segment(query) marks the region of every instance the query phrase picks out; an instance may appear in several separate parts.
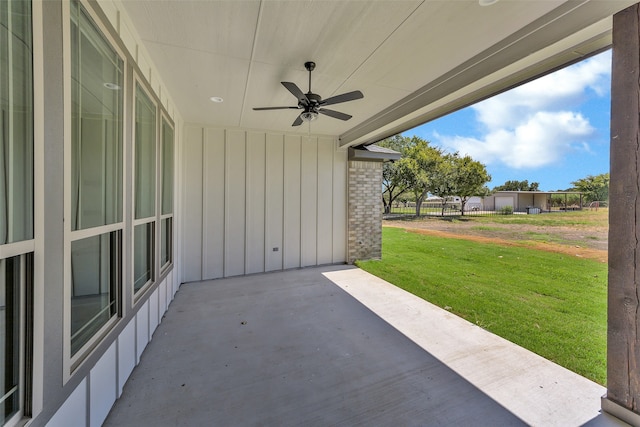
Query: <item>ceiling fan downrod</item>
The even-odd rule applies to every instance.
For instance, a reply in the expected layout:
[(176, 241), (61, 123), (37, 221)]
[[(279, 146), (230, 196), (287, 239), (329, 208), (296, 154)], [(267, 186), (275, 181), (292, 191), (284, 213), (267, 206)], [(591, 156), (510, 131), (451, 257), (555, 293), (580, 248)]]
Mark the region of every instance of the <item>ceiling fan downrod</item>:
[(311, 93), (311, 73), (315, 68), (316, 65), (315, 62), (309, 61), (304, 63), (305, 67), (309, 72), (309, 88), (308, 92)]

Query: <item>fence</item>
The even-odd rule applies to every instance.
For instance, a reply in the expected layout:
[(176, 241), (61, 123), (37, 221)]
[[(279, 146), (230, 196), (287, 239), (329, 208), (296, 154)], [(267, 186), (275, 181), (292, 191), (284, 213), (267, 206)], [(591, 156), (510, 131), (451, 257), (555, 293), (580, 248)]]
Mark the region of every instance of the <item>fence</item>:
[[(572, 206), (567, 208), (561, 207), (552, 207), (551, 210), (542, 210), (539, 208), (531, 207), (515, 210), (510, 206), (496, 210), (491, 210), (485, 209), (479, 204), (468, 204), (465, 205), (464, 216), (483, 216), (521, 214), (535, 214), (551, 212), (561, 212), (575, 210), (580, 210), (580, 208)], [(426, 202), (421, 205), (420, 216), (463, 216), (459, 203), (449, 203), (445, 205), (444, 210), (440, 202)], [(383, 212), (385, 218), (400, 216), (415, 216), (416, 212), (415, 203), (406, 203), (394, 204), (388, 212)]]
[[(460, 216), (462, 215), (460, 203), (447, 203), (443, 209), (442, 204), (438, 202), (425, 202), (421, 205), (420, 214), (422, 216)], [(394, 204), (388, 212), (384, 212), (384, 216), (415, 216), (416, 212), (415, 203), (406, 203)], [(464, 216), (479, 215), (505, 215), (504, 211), (485, 210), (479, 205), (465, 204)]]

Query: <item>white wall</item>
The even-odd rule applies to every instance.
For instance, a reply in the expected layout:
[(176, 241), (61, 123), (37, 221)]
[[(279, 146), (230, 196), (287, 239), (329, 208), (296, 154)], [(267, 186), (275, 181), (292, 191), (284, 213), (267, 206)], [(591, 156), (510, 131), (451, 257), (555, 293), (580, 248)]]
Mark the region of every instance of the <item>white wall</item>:
[(324, 137), (277, 134), (235, 129), (212, 129), (194, 125), (185, 125), (184, 146), (182, 162), (183, 218), (182, 269), (182, 281), (186, 282), (346, 261), (346, 195), (347, 151), (339, 148), (332, 137)]

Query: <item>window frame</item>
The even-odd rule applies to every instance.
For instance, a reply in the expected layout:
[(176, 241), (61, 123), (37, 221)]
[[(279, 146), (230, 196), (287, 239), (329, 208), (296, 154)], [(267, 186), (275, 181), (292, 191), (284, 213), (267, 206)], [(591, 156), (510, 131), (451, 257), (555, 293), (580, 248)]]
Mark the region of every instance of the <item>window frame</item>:
[[(26, 384), (25, 370), (27, 369), (28, 362), (26, 358), (26, 341), (28, 338), (26, 335), (28, 310), (31, 309), (26, 303), (27, 287), (30, 286), (33, 290), (33, 271), (28, 272), (29, 268), (33, 269), (33, 252), (16, 255), (11, 257), (1, 258), (4, 260), (11, 258), (18, 258), (20, 262), (19, 271), (18, 295), (19, 323), (18, 329), (19, 331), (18, 358), (18, 408), (15, 414), (8, 418), (2, 427), (16, 426), (25, 416), (25, 404), (26, 392), (30, 391), (25, 390)], [(0, 274), (5, 274), (4, 270), (0, 269)], [(27, 283), (30, 277), (32, 283)]]
[[(132, 140), (131, 169), (132, 178), (131, 191), (131, 219), (132, 223), (131, 228), (130, 260), (132, 268), (130, 278), (131, 286), (129, 286), (133, 303), (133, 306), (145, 296), (148, 290), (152, 288), (157, 279), (160, 275), (157, 268), (159, 261), (157, 247), (159, 241), (157, 237), (158, 225), (159, 221), (158, 216), (158, 202), (159, 194), (158, 192), (159, 170), (158, 166), (160, 161), (159, 149), (160, 145), (160, 118), (161, 114), (157, 99), (153, 94), (148, 85), (138, 73), (134, 71), (132, 96), (133, 100), (132, 123), (131, 142)], [(154, 108), (155, 116), (155, 158), (153, 163), (155, 168), (154, 197), (154, 212), (152, 216), (136, 219), (136, 171), (136, 135), (137, 91), (138, 86), (147, 97)], [(151, 240), (152, 251), (150, 251), (151, 261), (151, 278), (136, 291), (135, 286), (135, 227), (152, 223), (152, 231), (148, 236)]]
[[(27, 48), (30, 61), (31, 73), (30, 89), (31, 103), (29, 136), (31, 140), (31, 147), (25, 152), (31, 155), (31, 200), (26, 203), (33, 209), (30, 215), (30, 237), (0, 244), (0, 260), (19, 259), (19, 276), (17, 286), (18, 323), (17, 328), (17, 361), (17, 393), (18, 400), (16, 412), (1, 424), (5, 427), (11, 427), (25, 423), (28, 418), (32, 416), (34, 410), (39, 411), (41, 403), (40, 385), (41, 379), (34, 380), (33, 373), (35, 366), (42, 362), (41, 352), (34, 354), (34, 347), (41, 349), (40, 341), (35, 335), (40, 333), (40, 324), (33, 318), (40, 315), (34, 311), (34, 300), (41, 297), (36, 292), (36, 277), (35, 256), (37, 247), (42, 243), (41, 226), (42, 210), (41, 197), (43, 193), (42, 182), (42, 163), (43, 159), (42, 124), (38, 119), (42, 118), (43, 76), (39, 69), (41, 49), (41, 29), (39, 25), (42, 19), (42, 4), (29, 0), (29, 17), (24, 20), (28, 27), (30, 44)], [(7, 198), (7, 209), (9, 213), (6, 219), (9, 226), (14, 211), (8, 207), (12, 199)], [(13, 49), (8, 54), (8, 63), (13, 56)], [(10, 70), (9, 75), (9, 86), (13, 83)], [(12, 27), (12, 22), (8, 21), (8, 32)], [(3, 268), (0, 274), (7, 273)], [(16, 190), (8, 189), (9, 193)]]
[[(175, 212), (175, 194), (176, 146), (176, 142), (175, 124), (163, 110), (159, 122), (160, 131), (159, 136), (160, 146), (158, 175), (160, 178), (157, 183), (158, 187), (158, 205), (157, 209), (159, 214), (157, 238), (158, 244), (158, 252), (157, 256), (158, 264), (162, 262), (161, 256), (163, 243), (162, 236), (163, 221), (170, 220), (171, 228), (168, 238), (169, 242), (169, 260), (165, 263), (159, 266), (161, 275), (171, 270), (174, 263), (174, 236), (175, 222), (174, 218)], [(172, 168), (171, 181), (172, 189), (171, 212), (163, 215), (162, 206), (162, 200), (164, 180), (164, 157), (165, 153), (164, 144), (164, 122), (171, 128), (173, 136), (172, 141)]]
[[(121, 319), (123, 314), (123, 304), (124, 266), (126, 251), (126, 219), (125, 214), (127, 210), (126, 184), (130, 167), (126, 153), (128, 125), (128, 99), (129, 77), (127, 71), (129, 66), (128, 57), (117, 41), (112, 36), (104, 22), (97, 16), (87, 0), (76, 0), (79, 6), (94, 27), (121, 61), (122, 73), (121, 101), (122, 115), (120, 134), (122, 145), (120, 152), (122, 159), (121, 182), (120, 221), (104, 225), (84, 229), (72, 230), (70, 219), (64, 222), (64, 256), (63, 279), (64, 283), (63, 356), (63, 382), (66, 383), (87, 357), (93, 353), (100, 343)], [(74, 355), (71, 351), (72, 275), (71, 266), (71, 243), (85, 238), (108, 234), (113, 232), (119, 232), (119, 247), (117, 251), (120, 257), (117, 268), (118, 280), (115, 298), (117, 306), (116, 312)], [(63, 110), (64, 120), (64, 163), (71, 166), (72, 156), (72, 58), (71, 15), (72, 1), (63, 4), (63, 61), (64, 103)], [(72, 200), (71, 196), (72, 180), (71, 167), (64, 167), (64, 218), (72, 218)]]
[[(24, 149), (25, 159), (31, 153), (30, 165), (31, 171), (31, 176), (25, 181), (17, 181), (21, 184), (25, 184), (28, 188), (30, 182), (30, 190), (31, 200), (24, 199), (22, 203), (30, 208), (31, 212), (26, 209), (22, 212), (31, 223), (27, 230), (14, 229), (16, 213), (10, 207), (11, 202), (17, 201), (12, 196), (17, 190), (10, 185), (13, 180), (13, 163), (14, 146), (10, 144), (5, 153), (3, 148), (3, 156), (8, 155), (10, 160), (4, 159), (8, 170), (3, 175), (6, 185), (6, 189), (4, 205), (6, 209), (6, 232), (3, 232), (0, 246), (34, 240), (35, 230), (35, 193), (36, 189), (35, 176), (35, 151), (36, 147), (35, 138), (35, 82), (36, 78), (34, 64), (34, 7), (33, 3), (29, 1), (30, 18), (28, 23), (30, 34), (19, 41), (24, 42), (27, 37), (30, 42), (30, 68), (31, 84), (30, 88), (26, 89), (30, 97), (31, 116), (26, 119), (31, 121), (28, 135), (23, 135), (31, 137), (31, 146)], [(11, 48), (14, 41), (12, 30), (14, 21), (10, 18), (7, 24), (7, 31), (12, 34), (8, 37), (7, 65), (13, 64), (14, 53), (16, 49)], [(8, 132), (8, 144), (12, 143), (14, 132), (13, 117), (16, 113), (14, 108), (9, 108), (7, 112)], [(10, 65), (7, 80), (8, 84), (7, 91), (9, 101), (14, 100), (14, 70)], [(25, 235), (21, 237), (12, 237), (16, 231), (22, 231)], [(7, 2), (7, 12), (10, 17), (12, 2)], [(9, 107), (15, 107), (14, 103), (10, 103)], [(0, 119), (4, 121), (4, 114)], [(1, 134), (0, 138), (5, 137)]]

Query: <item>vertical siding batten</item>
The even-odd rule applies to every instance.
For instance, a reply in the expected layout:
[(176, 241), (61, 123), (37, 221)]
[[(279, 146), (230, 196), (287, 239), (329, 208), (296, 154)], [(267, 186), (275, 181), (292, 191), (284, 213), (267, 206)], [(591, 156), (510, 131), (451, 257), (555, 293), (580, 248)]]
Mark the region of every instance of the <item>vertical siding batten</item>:
[(265, 165), (266, 133), (247, 132), (246, 167), (246, 244), (245, 270), (246, 274), (265, 272), (265, 239), (265, 186), (266, 170)]
[(309, 266), (317, 264), (317, 216), (318, 212), (317, 201), (317, 196), (318, 166), (317, 162), (318, 154), (318, 143), (317, 138), (308, 138), (303, 138), (301, 153), (301, 168), (300, 172), (301, 192), (300, 206), (301, 212), (301, 267)]
[(283, 202), (284, 206), (283, 211), (284, 219), (283, 234), (284, 238), (283, 243), (283, 263), (284, 269), (300, 267), (300, 212), (300, 167), (301, 151), (300, 138), (286, 134), (284, 145), (284, 191)]
[(317, 265), (330, 264), (333, 259), (333, 198), (332, 194), (334, 173), (333, 168), (334, 147), (331, 139), (322, 138), (318, 140), (317, 205)]
[(206, 220), (203, 225), (204, 255), (203, 280), (224, 277), (224, 222), (225, 214), (224, 210), (225, 174), (225, 135), (224, 130), (214, 129), (206, 129), (204, 143), (204, 158), (205, 166), (203, 172), (205, 190), (203, 204), (203, 216)]
[[(347, 151), (344, 149), (334, 149), (334, 181), (332, 198), (334, 203), (333, 210), (333, 263), (346, 262), (347, 258), (347, 184)], [(337, 141), (334, 146), (337, 147)]]
[(284, 135), (267, 134), (266, 138), (265, 167), (265, 265), (265, 271), (281, 270), (283, 267), (284, 218), (283, 214), (284, 202)]
[(202, 170), (202, 129), (195, 127), (187, 127), (185, 131), (186, 135), (183, 147), (184, 163), (188, 167), (184, 167), (182, 192), (185, 207), (184, 212), (184, 219), (182, 223), (183, 245), (181, 249), (183, 270), (182, 282), (201, 280), (202, 264), (202, 230), (201, 225), (203, 221), (202, 214), (202, 187), (203, 183)]
[[(245, 274), (245, 232), (246, 226), (245, 222), (246, 196), (245, 185), (246, 173), (245, 169), (246, 145), (246, 132), (236, 130), (228, 130), (226, 143), (225, 182), (225, 230), (226, 234), (225, 241), (225, 277)], [(233, 239), (228, 238), (233, 235)]]
[(203, 129), (199, 132), (200, 138), (200, 174), (202, 181), (200, 187), (200, 212), (201, 210), (200, 219), (200, 280), (202, 280), (205, 268), (204, 250), (205, 246), (205, 239), (203, 234), (205, 221), (204, 214), (204, 205), (205, 187), (206, 183), (204, 178), (205, 174), (204, 163), (204, 138), (205, 130)]

